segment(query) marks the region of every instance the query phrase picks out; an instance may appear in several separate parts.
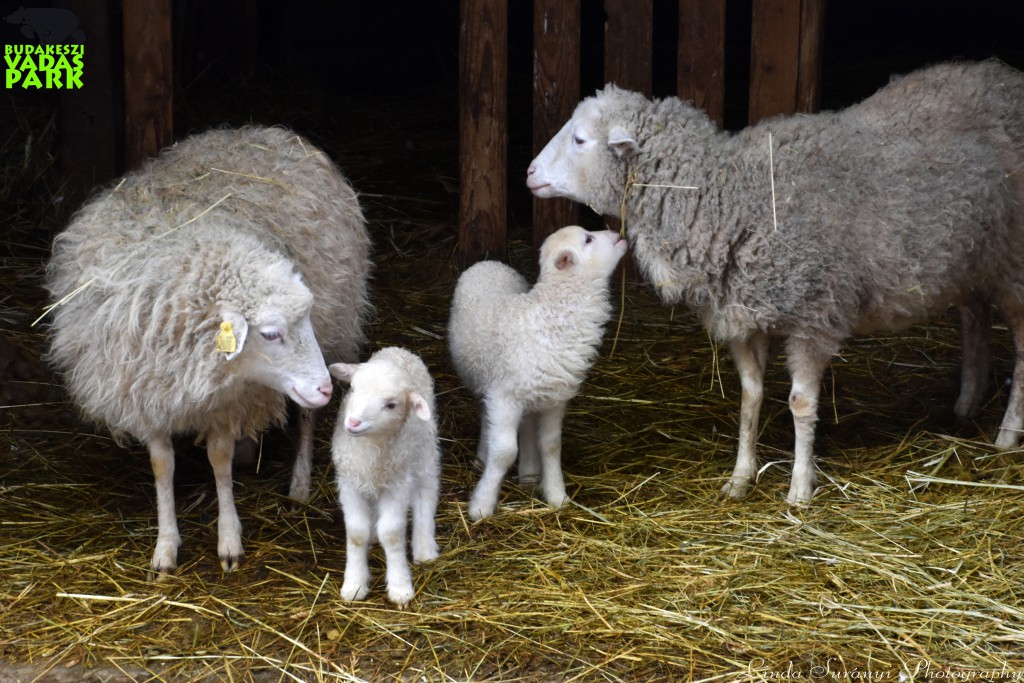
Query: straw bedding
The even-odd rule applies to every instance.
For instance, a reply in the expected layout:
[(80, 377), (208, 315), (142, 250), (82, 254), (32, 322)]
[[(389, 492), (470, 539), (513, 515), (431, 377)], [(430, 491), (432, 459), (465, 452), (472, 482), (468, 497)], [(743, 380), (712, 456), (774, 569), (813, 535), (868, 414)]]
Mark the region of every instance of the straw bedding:
[[(290, 448), (287, 434), (268, 433), (256, 465), (236, 468), (236, 494), (247, 558), (238, 572), (222, 574), (216, 559), (216, 495), (202, 452), (179, 443), (178, 506), (183, 541), (178, 572), (159, 584), (145, 580), (154, 526), (152, 479), (143, 447), (119, 449), (108, 436), (83, 426), (39, 358), (45, 335), (28, 325), (43, 305), (39, 283), (49, 236), (68, 216), (38, 182), (42, 157), (26, 152), (25, 130), (52, 135), (52, 121), (19, 121), (0, 153), (30, 162), (11, 165), (0, 202), (4, 231), (0, 332), (3, 404), (0, 419), (0, 677), (20, 680), (337, 681), (487, 680), (558, 681), (848, 679), (923, 680), (954, 676), (981, 679), (1024, 673), (1024, 488), (1019, 454), (998, 454), (988, 445), (1002, 411), (1011, 345), (1005, 328), (995, 332), (994, 394), (976, 423), (955, 425), (951, 409), (957, 386), (958, 336), (954, 320), (943, 320), (901, 336), (856, 339), (836, 361), (824, 387), (818, 445), (824, 488), (807, 511), (785, 505), (791, 426), (784, 369), (774, 362), (768, 375), (760, 483), (742, 503), (715, 498), (734, 458), (739, 392), (734, 370), (685, 311), (662, 307), (643, 284), (627, 282), (622, 326), (612, 355), (610, 337), (565, 421), (564, 466), (571, 504), (557, 512), (506, 485), (495, 517), (473, 525), (465, 505), (475, 481), (476, 407), (451, 370), (443, 336), (454, 281), (455, 141), (452, 136), (411, 150), (400, 133), (387, 140), (325, 141), (363, 195), (376, 246), (371, 349), (396, 343), (419, 352), (435, 375), (443, 441), (442, 492), (438, 513), (439, 560), (413, 570), (417, 596), (405, 612), (385, 601), (379, 551), (370, 600), (355, 604), (338, 599), (346, 543), (327, 458), (332, 419), (321, 420), (313, 503), (295, 512), (286, 498)], [(523, 270), (532, 268), (532, 251), (517, 241), (512, 261)]]

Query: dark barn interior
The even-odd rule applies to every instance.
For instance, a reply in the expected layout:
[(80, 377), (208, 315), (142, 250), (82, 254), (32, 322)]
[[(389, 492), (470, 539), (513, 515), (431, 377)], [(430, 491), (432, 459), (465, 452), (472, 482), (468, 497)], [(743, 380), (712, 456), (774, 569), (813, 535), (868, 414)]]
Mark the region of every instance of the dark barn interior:
[[(614, 280), (616, 311), (597, 362), (565, 420), (564, 467), (571, 504), (554, 511), (507, 480), (496, 517), (473, 524), (464, 509), (476, 479), (477, 407), (452, 370), (445, 342), (448, 303), (461, 267), (479, 258), (501, 258), (533, 277), (538, 239), (560, 225), (537, 224), (538, 209), (525, 184), (525, 170), (536, 151), (534, 3), (481, 0), (412, 3), (303, 1), (296, 3), (172, 0), (170, 17), (130, 16), (120, 2), (67, 2), (85, 36), (85, 86), (79, 91), (5, 89), (0, 114), (0, 255), (0, 680), (209, 681), (445, 680), (600, 681), (874, 677), (905, 680), (1024, 673), (1024, 526), (1024, 459), (991, 446), (1006, 399), (1014, 347), (1004, 326), (995, 326), (990, 397), (977, 420), (953, 420), (960, 344), (955, 315), (897, 334), (853, 339), (826, 377), (816, 446), (823, 489), (806, 510), (786, 506), (793, 434), (784, 362), (770, 365), (759, 446), (765, 469), (744, 501), (718, 501), (716, 494), (734, 462), (740, 388), (730, 360), (686, 310), (665, 307), (635, 273)], [(370, 599), (350, 604), (339, 599), (346, 541), (328, 456), (338, 400), (320, 412), (312, 502), (295, 510), (286, 495), (293, 443), (291, 432), (267, 432), (255, 463), (237, 463), (234, 478), (246, 556), (240, 570), (223, 574), (216, 558), (217, 502), (205, 453), (185, 437), (178, 444), (178, 516), (183, 538), (177, 573), (153, 583), (146, 571), (156, 526), (152, 474), (143, 445), (115, 443), (102, 428), (82, 422), (48, 364), (43, 279), (51, 241), (95, 188), (115, 181), (150, 142), (247, 122), (285, 126), (308, 137), (335, 161), (359, 193), (373, 242), (372, 318), (365, 355), (387, 344), (405, 346), (424, 357), (437, 385), (443, 450), (437, 562), (412, 568), (417, 595), (407, 610), (395, 610), (383, 594), (383, 556), (375, 554)], [(895, 75), (943, 60), (997, 58), (1024, 70), (1024, 6), (1014, 2), (801, 1), (820, 8), (820, 53), (810, 60), (820, 109), (841, 109), (871, 94)], [(504, 193), (489, 219), (498, 241), (469, 240), (459, 118), (470, 64), (459, 35), (484, 8), (503, 15), (507, 45)], [(752, 108), (752, 44), (789, 38), (757, 32), (751, 20), (762, 0), (727, 0), (724, 17), (721, 121), (729, 131), (746, 127)], [(678, 92), (681, 1), (651, 0), (649, 94), (663, 98)], [(609, 2), (579, 1), (579, 97), (599, 89), (615, 56), (605, 50)], [(153, 47), (170, 30), (171, 66), (125, 85), (129, 46)], [(0, 21), (0, 43), (25, 44), (37, 39), (24, 26)], [(597, 230), (606, 219), (565, 205), (580, 224)], [(143, 131), (125, 112), (136, 104), (155, 116)], [(17, 3), (0, 3), (0, 16), (14, 16)]]

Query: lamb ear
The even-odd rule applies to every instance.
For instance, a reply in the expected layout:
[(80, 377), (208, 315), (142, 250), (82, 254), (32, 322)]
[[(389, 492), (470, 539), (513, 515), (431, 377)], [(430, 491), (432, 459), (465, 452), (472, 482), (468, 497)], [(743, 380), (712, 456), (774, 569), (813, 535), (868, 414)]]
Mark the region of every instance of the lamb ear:
[(633, 138), (632, 134), (626, 130), (623, 126), (615, 125), (609, 131), (608, 140), (608, 144), (616, 155), (621, 158), (627, 158), (635, 154), (639, 151), (639, 145)]
[(419, 392), (411, 391), (408, 396), (409, 402), (413, 413), (419, 418), (425, 421), (429, 421), (432, 417), (432, 411), (427, 401)]
[(328, 370), (332, 376), (341, 381), (350, 384), (353, 377), (359, 366), (356, 364), (338, 363), (334, 363), (328, 366)]
[(563, 249), (556, 257), (554, 263), (555, 267), (559, 270), (565, 270), (573, 266), (577, 263), (577, 256), (575, 252), (569, 249)]
[(224, 353), (225, 360), (230, 361), (240, 354), (244, 347), (248, 330), (248, 324), (244, 316), (230, 309), (221, 310), (221, 320), (215, 343), (218, 351)]

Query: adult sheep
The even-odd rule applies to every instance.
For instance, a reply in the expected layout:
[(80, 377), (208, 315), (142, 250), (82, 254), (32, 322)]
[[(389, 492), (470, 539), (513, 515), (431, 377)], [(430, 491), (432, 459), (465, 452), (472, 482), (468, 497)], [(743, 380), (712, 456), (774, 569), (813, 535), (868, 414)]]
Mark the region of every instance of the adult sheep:
[(219, 506), (218, 551), (224, 570), (236, 569), (243, 553), (232, 490), (231, 467), (235, 441), (286, 420), (286, 395), (301, 406), (299, 447), (291, 488), (292, 498), (308, 499), (314, 409), (329, 402), (332, 384), (324, 359), (355, 361), (363, 337), (361, 326), (366, 311), (369, 241), (356, 193), (325, 154), (298, 135), (282, 128), (249, 127), (209, 131), (177, 143), (88, 202), (55, 240), (46, 278), (53, 299), (50, 361), (63, 373), (68, 392), (87, 418), (107, 426), (117, 438), (133, 437), (147, 445), (156, 481), (159, 533), (150, 568), (160, 574), (175, 569), (180, 541), (174, 508), (172, 435), (193, 433), (205, 441), (216, 482)]
[(718, 132), (703, 112), (675, 98), (653, 101), (610, 85), (584, 102), (530, 165), (526, 182), (537, 197), (567, 196), (609, 216), (624, 210), (626, 230), (641, 266), (666, 303), (684, 302), (695, 309), (717, 341), (728, 342), (740, 375), (742, 394), (737, 463), (722, 495), (743, 497), (757, 473), (755, 445), (770, 340), (783, 341), (792, 380), (789, 402), (795, 425), (795, 463), (787, 500), (792, 504), (808, 503), (815, 490), (813, 443), (821, 378), (832, 357), (850, 335), (901, 329), (958, 305), (964, 313), (963, 381), (955, 412), (964, 416), (977, 410), (986, 379), (989, 304), (995, 304), (1013, 332), (1018, 355), (1008, 406), (995, 444), (1003, 449), (1015, 446), (1024, 422), (1024, 156), (1024, 75), (1000, 62), (938, 64), (900, 78), (859, 104), (839, 112), (772, 118), (734, 135)]

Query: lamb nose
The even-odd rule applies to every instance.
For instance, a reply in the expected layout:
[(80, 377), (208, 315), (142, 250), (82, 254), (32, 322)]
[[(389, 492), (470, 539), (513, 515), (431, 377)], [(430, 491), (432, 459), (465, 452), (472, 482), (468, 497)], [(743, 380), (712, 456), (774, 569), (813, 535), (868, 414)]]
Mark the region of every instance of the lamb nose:
[(347, 427), (351, 429), (357, 429), (362, 425), (362, 421), (357, 418), (348, 418), (347, 423)]

